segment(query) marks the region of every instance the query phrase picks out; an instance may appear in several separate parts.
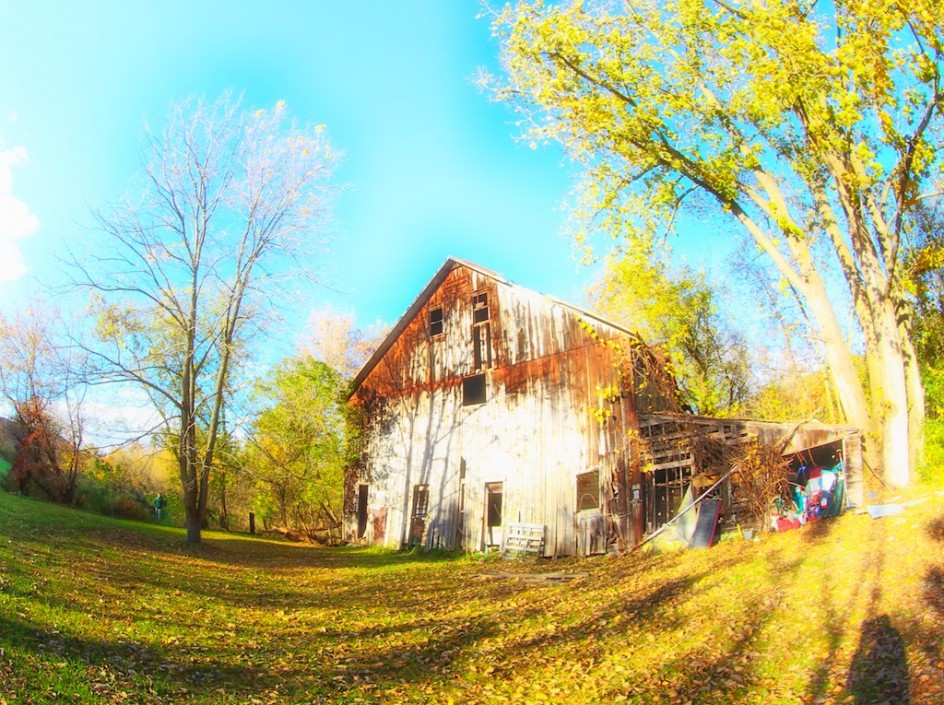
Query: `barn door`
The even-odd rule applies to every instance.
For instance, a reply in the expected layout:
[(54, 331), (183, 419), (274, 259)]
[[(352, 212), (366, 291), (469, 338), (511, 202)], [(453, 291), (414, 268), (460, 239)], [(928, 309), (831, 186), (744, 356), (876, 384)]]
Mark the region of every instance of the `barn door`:
[(366, 484), (359, 484), (358, 489), (357, 518), (357, 538), (363, 538), (366, 533), (368, 521), (368, 494), (369, 486)]
[(502, 524), (503, 482), (498, 482), (486, 483), (485, 496), (486, 500), (485, 515), (485, 525), (486, 531), (485, 542), (486, 546), (500, 546), (502, 541)]
[(412, 546), (422, 544), (426, 526), (426, 522), (428, 510), (429, 490), (429, 485), (414, 485), (412, 511), (411, 515), (410, 534), (408, 544)]

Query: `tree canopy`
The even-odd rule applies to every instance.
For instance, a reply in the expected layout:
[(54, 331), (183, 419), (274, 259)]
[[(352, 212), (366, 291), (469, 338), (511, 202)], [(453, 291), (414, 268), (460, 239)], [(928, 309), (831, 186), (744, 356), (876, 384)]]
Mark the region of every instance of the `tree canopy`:
[[(558, 140), (583, 167), (578, 238), (598, 227), (632, 243), (650, 244), (654, 236), (672, 229), (681, 208), (701, 207), (700, 215), (723, 217), (749, 237), (803, 302), (833, 378), (846, 418), (868, 430), (890, 482), (907, 485), (923, 416), (923, 392), (909, 332), (903, 261), (914, 240), (914, 212), (940, 172), (943, 37), (941, 4), (930, 0), (908, 2), (772, 0), (764, 3), (717, 0), (630, 0), (622, 3), (588, 0), (568, 3), (519, 2), (497, 15), (494, 26), (501, 41), (505, 78), (489, 80), (497, 95), (521, 110), (530, 140)], [(838, 267), (867, 354), (869, 395), (856, 372), (851, 342), (840, 323), (843, 306), (827, 283), (828, 267)]]
[(607, 259), (603, 274), (591, 291), (596, 309), (641, 335), (645, 340), (662, 346), (670, 355), (672, 370), (680, 385), (680, 392), (691, 409), (702, 415), (734, 416), (749, 393), (748, 351), (742, 337), (722, 318), (717, 309), (716, 294), (704, 277), (686, 268), (674, 268), (661, 256), (636, 250), (611, 254)]
[(283, 361), (258, 383), (255, 392), (260, 410), (252, 422), (244, 462), (255, 483), (255, 505), (265, 524), (300, 530), (317, 539), (339, 538), (344, 483), (345, 453), (345, 422), (342, 394), (347, 382), (340, 373), (325, 363), (305, 355)]

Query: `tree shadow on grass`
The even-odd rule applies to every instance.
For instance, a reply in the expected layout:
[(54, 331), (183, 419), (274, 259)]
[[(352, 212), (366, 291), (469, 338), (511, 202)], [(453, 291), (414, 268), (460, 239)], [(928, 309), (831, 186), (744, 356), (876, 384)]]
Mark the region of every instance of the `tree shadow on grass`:
[(887, 615), (883, 614), (868, 620), (862, 626), (859, 644), (851, 665), (847, 690), (854, 696), (856, 705), (870, 705), (884, 703), (894, 703), (898, 705), (908, 705), (911, 701), (910, 696), (908, 664), (904, 640)]
[[(944, 563), (930, 567), (924, 579), (924, 597), (926, 602), (939, 617), (944, 618)], [(944, 544), (944, 514), (931, 521), (927, 529), (928, 536)]]
[(915, 702), (924, 702), (922, 695), (935, 698), (932, 702), (940, 700), (940, 695), (944, 690), (944, 658), (942, 650), (942, 636), (939, 624), (944, 623), (944, 562), (941, 558), (944, 553), (944, 515), (940, 515), (930, 521), (927, 527), (927, 535), (938, 544), (936, 564), (929, 566), (923, 578), (922, 598), (926, 608), (924, 624), (915, 638), (916, 644), (923, 654), (927, 667), (923, 674), (924, 678), (913, 681)]
[(489, 620), (438, 620), (434, 622), (419, 620), (383, 628), (374, 627), (309, 635), (307, 640), (316, 646), (295, 654), (275, 642), (237, 652), (186, 646), (158, 647), (120, 638), (112, 640), (79, 637), (31, 623), (27, 617), (0, 615), (0, 646), (6, 646), (4, 662), (0, 664), (0, 695), (14, 695), (14, 702), (58, 702), (54, 692), (51, 700), (44, 699), (53, 672), (68, 671), (72, 682), (105, 701), (112, 697), (129, 702), (175, 702), (202, 693), (199, 702), (213, 702), (208, 693), (218, 692), (270, 702), (288, 698), (290, 702), (333, 702), (351, 691), (366, 693), (437, 684), (455, 678), (454, 667), (469, 647), (495, 634), (495, 624)]
[[(531, 628), (504, 636), (501, 650), (489, 656), (495, 665), (491, 677), (510, 678), (528, 672), (538, 664), (546, 662), (551, 654), (561, 665), (561, 677), (533, 685), (544, 694), (549, 687), (559, 689), (554, 697), (563, 702), (571, 697), (584, 697), (583, 687), (591, 688), (603, 702), (616, 698), (630, 696), (638, 683), (637, 674), (626, 673), (622, 676), (608, 672), (601, 681), (597, 666), (613, 659), (612, 649), (618, 645), (636, 655), (650, 649), (647, 635), (682, 631), (685, 627), (684, 618), (679, 608), (698, 584), (732, 567), (739, 561), (736, 557), (682, 569), (675, 565), (678, 558), (672, 554), (652, 556), (638, 555), (635, 561), (613, 566), (605, 573), (584, 581), (545, 587), (530, 586), (534, 598), (515, 618), (517, 624), (532, 624)], [(555, 619), (554, 615), (573, 613), (572, 606), (561, 609), (561, 605), (586, 604), (578, 618)], [(647, 581), (646, 574), (650, 571), (662, 572), (668, 570), (675, 574), (655, 581)], [(651, 673), (658, 669), (655, 653)]]

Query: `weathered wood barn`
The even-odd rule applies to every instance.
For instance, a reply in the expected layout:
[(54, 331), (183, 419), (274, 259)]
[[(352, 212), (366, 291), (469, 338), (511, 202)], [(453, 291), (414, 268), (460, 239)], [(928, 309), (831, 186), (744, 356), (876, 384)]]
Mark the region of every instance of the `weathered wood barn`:
[[(547, 556), (599, 553), (632, 546), (672, 515), (683, 486), (705, 468), (695, 449), (677, 439), (708, 435), (733, 445), (766, 434), (784, 433), (785, 425), (703, 419), (680, 413), (675, 385), (659, 356), (630, 331), (578, 307), (516, 285), (472, 263), (450, 258), (444, 263), (355, 378), (350, 400), (361, 425), (362, 456), (346, 477), (345, 536), (348, 541), (395, 547), (417, 545), (474, 551), (518, 540), (523, 548)], [(815, 431), (792, 431), (794, 447), (824, 446), (846, 452), (851, 429), (817, 427)]]

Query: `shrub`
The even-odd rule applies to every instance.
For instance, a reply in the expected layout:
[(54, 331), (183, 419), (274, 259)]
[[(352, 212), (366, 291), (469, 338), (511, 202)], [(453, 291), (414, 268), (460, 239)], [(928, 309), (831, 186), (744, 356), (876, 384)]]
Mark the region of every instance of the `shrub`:
[(944, 487), (944, 419), (938, 418), (928, 418), (925, 422), (924, 432), (925, 436), (925, 458), (918, 471), (919, 480), (923, 483), (938, 487)]
[(6, 487), (7, 479), (11, 465), (11, 464), (7, 459), (0, 455), (0, 488)]
[(112, 501), (110, 514), (120, 518), (144, 521), (148, 519), (150, 515), (149, 509), (141, 499), (132, 497), (126, 494), (118, 494)]
[(91, 475), (83, 475), (79, 480), (79, 491), (80, 505), (87, 510), (100, 514), (135, 520), (147, 520), (150, 516), (150, 506), (146, 497), (139, 491), (126, 489), (115, 485)]

